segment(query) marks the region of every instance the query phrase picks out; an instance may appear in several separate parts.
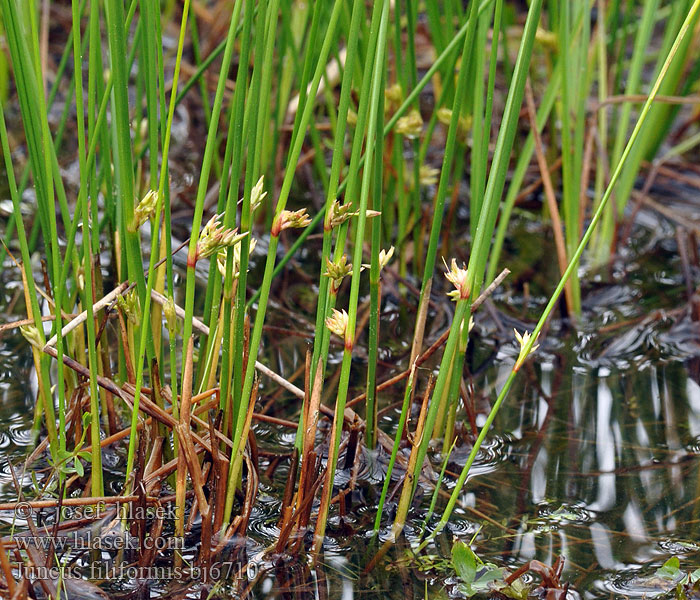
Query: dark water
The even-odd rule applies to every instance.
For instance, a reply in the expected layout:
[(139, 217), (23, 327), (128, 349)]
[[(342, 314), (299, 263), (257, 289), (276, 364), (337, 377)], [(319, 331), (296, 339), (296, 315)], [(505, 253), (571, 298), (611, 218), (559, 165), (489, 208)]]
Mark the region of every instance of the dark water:
[[(298, 559), (263, 556), (263, 550), (276, 541), (281, 491), (287, 472), (284, 460), (271, 478), (264, 475), (271, 457), (261, 458), (261, 484), (246, 543), (249, 557), (264, 572), (253, 589), (258, 597), (392, 598), (458, 596), (457, 581), (448, 560), (454, 540), (473, 541), (472, 548), (485, 561), (513, 569), (535, 559), (551, 565), (560, 555), (566, 560), (562, 579), (570, 583), (569, 598), (672, 597), (671, 586), (653, 577), (656, 570), (671, 556), (679, 557), (682, 570), (692, 571), (700, 566), (700, 325), (691, 319), (673, 226), (642, 212), (630, 246), (610, 268), (586, 271), (583, 318), (576, 329), (554, 320), (537, 356), (522, 370), (479, 455), (449, 526), (418, 560), (411, 554), (433, 493), (427, 488), (414, 504), (404, 538), (372, 574), (363, 577), (361, 570), (375, 552), (370, 533), (387, 458), (382, 452), (362, 453), (357, 487), (344, 520), (331, 519), (328, 542), (318, 569), (310, 573)], [(549, 235), (525, 219), (516, 219), (507, 260), (514, 274), (477, 315), (465, 373), (481, 425), (517, 353), (511, 328), (530, 328), (543, 307), (554, 276)], [(6, 459), (18, 463), (33, 446), (30, 431), (36, 394), (31, 353), (17, 331), (5, 333), (0, 343), (0, 499), (15, 499)], [(402, 301), (397, 283), (386, 282), (380, 380), (406, 367), (415, 301)], [(296, 330), (311, 331), (315, 298), (313, 287), (292, 271), (278, 289), (269, 324), (288, 327), (292, 316)], [(277, 333), (266, 336), (265, 361), (287, 377), (302, 364), (307, 340)], [(260, 449), (271, 454), (291, 451), (294, 432), (258, 423), (255, 430)], [(448, 463), (447, 491), (470, 451), (469, 423), (459, 423), (460, 440)], [(118, 492), (126, 455), (123, 446), (104, 453), (113, 493)], [(428, 344), (449, 324), (451, 305), (436, 294), (438, 309), (430, 316)], [(19, 290), (12, 269), (4, 271), (0, 307), (5, 312)], [(284, 393), (274, 401), (273, 414), (294, 419), (299, 402)], [(157, 581), (149, 591), (153, 596), (170, 595), (179, 588), (174, 581)], [(352, 382), (362, 390), (366, 364), (360, 347)], [(390, 434), (398, 419), (398, 410), (388, 410), (379, 423)], [(402, 387), (383, 393), (382, 407), (401, 398)], [(130, 583), (112, 581), (104, 586), (113, 592), (129, 591)], [(389, 503), (381, 539), (387, 536), (394, 504)], [(437, 362), (432, 361), (421, 371), (422, 386)], [(11, 318), (18, 318), (24, 308), (21, 297)], [(427, 526), (437, 523), (444, 497)], [(340, 469), (337, 484), (347, 480), (350, 474)], [(263, 390), (263, 403), (274, 392), (270, 385)], [(337, 365), (332, 353), (329, 382)], [(25, 491), (32, 492), (31, 480), (24, 478)], [(433, 462), (439, 467), (441, 460), (438, 447)]]

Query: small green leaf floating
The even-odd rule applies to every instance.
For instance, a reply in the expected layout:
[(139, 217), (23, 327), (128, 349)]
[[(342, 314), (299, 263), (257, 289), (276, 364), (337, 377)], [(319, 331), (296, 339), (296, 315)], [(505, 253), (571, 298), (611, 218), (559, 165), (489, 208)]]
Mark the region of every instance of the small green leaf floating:
[(656, 576), (660, 578), (672, 581), (677, 581), (683, 578), (684, 574), (681, 570), (679, 558), (674, 556), (668, 559), (656, 572)]
[(489, 591), (491, 583), (502, 580), (505, 574), (505, 570), (490, 563), (485, 563), (478, 557), (475, 554), (468, 545), (463, 542), (458, 542), (453, 545), (452, 552), (452, 557), (453, 565), (457, 574), (462, 581), (459, 587), (461, 592), (470, 597), (480, 593), (484, 593)]

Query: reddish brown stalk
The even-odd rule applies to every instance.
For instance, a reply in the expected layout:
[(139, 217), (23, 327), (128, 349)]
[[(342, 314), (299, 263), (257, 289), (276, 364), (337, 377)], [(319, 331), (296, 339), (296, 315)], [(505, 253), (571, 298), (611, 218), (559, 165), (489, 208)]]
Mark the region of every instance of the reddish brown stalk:
[[(103, 505), (114, 504), (125, 504), (133, 502), (138, 499), (138, 495), (130, 495), (128, 496), (78, 497), (80, 498), (72, 497), (64, 498), (62, 502), (62, 506), (71, 506), (75, 507), (90, 506), (98, 507)], [(56, 508), (59, 504), (59, 499), (44, 499), (46, 500), (19, 501), (0, 503), (0, 511), (15, 511), (31, 509), (33, 511), (50, 508)], [(148, 496), (146, 500), (150, 503), (158, 503), (158, 498)]]
[[(541, 174), (547, 202), (551, 218), (560, 273), (562, 277), (568, 265), (565, 241), (563, 235), (563, 229), (560, 217), (554, 189), (548, 168), (540, 134), (536, 124), (536, 110), (529, 78), (526, 83), (525, 94), (527, 109), (534, 141), (536, 155)], [(573, 296), (571, 285), (568, 280), (564, 288), (567, 307), (570, 315), (575, 314)], [(569, 233), (574, 236), (574, 231)]]
[(17, 587), (8, 558), (6, 549), (0, 536), (0, 566), (3, 572), (10, 596), (14, 596)]
[[(127, 329), (123, 314), (121, 310), (117, 311), (120, 326), (120, 330), (122, 345), (124, 349), (124, 356), (128, 382), (134, 384), (136, 380), (134, 372), (133, 364), (132, 364), (129, 346)], [(45, 347), (44, 351), (50, 354), (50, 352)], [(53, 356), (57, 358), (57, 355)]]
[(290, 467), (287, 478), (280, 511), (280, 518), (278, 522), (278, 527), (281, 532), (286, 532), (286, 536), (280, 535), (278, 538), (275, 549), (276, 553), (281, 553), (286, 545), (288, 540), (288, 536), (291, 531), (291, 521), (293, 517), (293, 498), (299, 461), (298, 451), (295, 447), (290, 458)]
[[(241, 432), (240, 438), (237, 442), (237, 446), (233, 450), (231, 456), (232, 465), (227, 480), (238, 482), (242, 469), (242, 463), (246, 455), (245, 451), (246, 443), (249, 437), (250, 428), (252, 421), (252, 417), (257, 399), (258, 388), (259, 384), (257, 374), (254, 379), (245, 420)], [(234, 527), (233, 531), (237, 530), (242, 521), (234, 519), (234, 521), (228, 528)]]
[(182, 423), (178, 423), (175, 428), (180, 442), (180, 449), (184, 451), (185, 459), (200, 510), (204, 518), (209, 513), (209, 506), (204, 491), (204, 479), (200, 463), (194, 446), (189, 428)]
[(307, 406), (307, 410), (304, 422), (305, 428), (302, 443), (302, 467), (299, 482), (298, 495), (296, 505), (298, 510), (304, 500), (307, 484), (310, 479), (315, 460), (311, 459), (314, 447), (319, 415), (319, 408), (322, 394), (323, 380), (322, 358), (319, 358), (316, 369), (312, 391)]
[[(193, 491), (189, 492), (194, 496), (194, 498), (189, 515), (187, 521), (186, 527), (185, 529), (186, 533), (190, 533), (200, 513), (199, 509), (199, 505), (196, 493)], [(210, 462), (204, 462), (202, 469), (202, 479), (205, 480), (207, 479), (210, 469)]]
[(20, 575), (20, 580), (19, 584), (16, 589), (14, 595), (13, 593), (10, 600), (25, 600), (28, 596), (28, 581), (22, 572)]
[[(334, 482), (332, 475), (332, 469), (328, 468), (325, 475), (320, 505), (318, 511), (318, 518), (314, 537), (313, 552), (313, 563), (316, 564), (320, 550), (321, 550), (323, 541), (323, 536), (320, 532), (324, 529), (326, 524), (322, 522), (328, 515)], [(334, 412), (331, 430), (331, 436), (329, 440), (329, 448), (335, 448), (338, 435), (338, 420), (344, 417), (337, 412)]]
[[(422, 349), (426, 321), (428, 309), (428, 301), (420, 302), (416, 321), (415, 334), (412, 343), (411, 353), (409, 363), (411, 366), (415, 363)], [(429, 299), (432, 287), (433, 278), (432, 277), (426, 282), (425, 292), (421, 298)], [(380, 386), (378, 386), (376, 391), (380, 391)]]
[(469, 393), (463, 377), (460, 382), (460, 388), (466, 413), (468, 418), (471, 430), (475, 440), (479, 432), (476, 422), (476, 413), (473, 401), (473, 394)]
[[(228, 462), (222, 459), (219, 449), (219, 445), (213, 443), (211, 453), (213, 465), (213, 470), (211, 480), (211, 492), (210, 497), (215, 499), (214, 504), (213, 527), (213, 533), (217, 534), (221, 529), (223, 522), (226, 490), (224, 484)], [(211, 411), (208, 416), (208, 421), (210, 436), (210, 440), (213, 440), (221, 425), (223, 413), (220, 410), (215, 420), (212, 416)]]
[[(516, 196), (515, 201), (516, 205), (522, 202), (542, 186), (542, 178), (538, 177), (530, 184), (522, 188), (518, 195)], [(555, 160), (553, 161), (548, 170), (550, 174), (556, 172), (562, 166), (562, 157), (560, 156)]]
[[(177, 438), (179, 442), (176, 482), (176, 495), (175, 534), (179, 537), (184, 537), (186, 482), (188, 455), (190, 448), (186, 448), (184, 432), (189, 430), (192, 389), (193, 363), (193, 339), (191, 336), (187, 344), (183, 371), (182, 390), (180, 409), (180, 421), (177, 425), (173, 424), (178, 434)], [(189, 461), (194, 460), (199, 465), (196, 452), (194, 457), (190, 456)], [(176, 566), (179, 566), (180, 557), (176, 557)], [(188, 256), (189, 262), (191, 252)]]
[[(162, 465), (163, 453), (165, 438), (161, 437), (157, 437), (154, 441), (151, 449), (151, 453), (145, 467), (144, 474), (144, 479), (151, 475), (154, 472)], [(148, 485), (145, 486), (146, 492), (148, 494), (157, 496), (160, 492), (161, 484), (161, 480), (157, 480)]]
[[(471, 312), (474, 313), (481, 305), (510, 273), (510, 269), (504, 269), (471, 305)], [(446, 341), (450, 331), (448, 327), (428, 349), (415, 359), (415, 363), (416, 367), (421, 365), (431, 357)], [(381, 391), (388, 388), (405, 379), (410, 375), (412, 369), (408, 369), (400, 373), (377, 385), (377, 391)], [(366, 392), (353, 398), (347, 402), (346, 408), (350, 408), (366, 399)]]
[(247, 470), (247, 476), (248, 482), (246, 491), (246, 495), (238, 528), (239, 535), (243, 537), (247, 536), (247, 529), (250, 518), (255, 502), (259, 485), (259, 478), (256, 466), (253, 462), (250, 456), (246, 453), (245, 458)]
[[(162, 538), (163, 532), (163, 519), (160, 511), (154, 511), (155, 515), (153, 523), (149, 532), (149, 538), (152, 540), (158, 540)], [(149, 544), (142, 552), (139, 562), (139, 567), (146, 567), (153, 564), (157, 550), (157, 544)]]
[[(152, 398), (154, 402), (160, 409), (165, 410), (164, 405), (160, 375), (157, 360), (154, 358), (151, 363)], [(152, 437), (155, 439), (159, 434), (162, 435), (166, 432), (159, 429), (154, 422), (153, 426)]]
[[(115, 433), (119, 430), (119, 425), (114, 405), (114, 394), (108, 390), (105, 390), (105, 403), (107, 410), (107, 423), (108, 427), (107, 432), (108, 435)], [(104, 376), (108, 379), (112, 379), (112, 375), (109, 354), (105, 345), (103, 344), (101, 356)]]

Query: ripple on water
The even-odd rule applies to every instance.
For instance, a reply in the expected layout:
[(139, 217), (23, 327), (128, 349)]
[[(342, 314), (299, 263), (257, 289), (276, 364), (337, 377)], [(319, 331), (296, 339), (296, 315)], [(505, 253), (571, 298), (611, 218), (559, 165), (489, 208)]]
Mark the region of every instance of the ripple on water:
[(680, 556), (691, 553), (696, 553), (700, 551), (700, 544), (689, 540), (660, 540), (658, 544), (664, 555), (673, 556)]
[[(504, 462), (508, 459), (510, 445), (512, 442), (510, 436), (502, 435), (494, 435), (484, 441), (478, 451), (473, 464), (470, 470), (470, 476), (494, 472)], [(450, 463), (457, 464), (461, 468), (466, 462), (472, 448), (473, 447), (465, 445), (454, 449), (450, 458)]]
[(664, 357), (678, 358), (685, 358), (700, 355), (700, 323), (691, 320), (688, 315), (684, 315), (683, 317), (672, 323), (671, 327), (664, 331), (659, 332), (657, 338), (657, 342), (661, 352)]
[[(451, 519), (446, 526), (446, 530), (450, 532), (456, 539), (460, 539), (468, 541), (478, 532), (481, 527), (481, 525), (468, 520), (456, 517)], [(435, 525), (437, 525), (436, 521)]]
[(538, 505), (537, 521), (541, 520), (549, 525), (556, 524), (563, 526), (570, 524), (583, 524), (591, 522), (595, 520), (595, 515), (582, 504), (554, 503), (543, 503)]
[(11, 424), (8, 430), (11, 441), (15, 446), (23, 448), (28, 448), (32, 446), (32, 440), (31, 429), (26, 426), (22, 418), (22, 422)]
[(700, 436), (696, 436), (696, 437), (692, 439), (689, 443), (685, 445), (685, 449), (691, 454), (700, 454)]
[(264, 545), (271, 544), (279, 538), (280, 530), (277, 524), (279, 517), (279, 502), (269, 497), (264, 497), (258, 499), (251, 512), (250, 519), (247, 531), (248, 535), (262, 543)]
[(671, 580), (658, 577), (652, 572), (646, 575), (640, 575), (629, 572), (630, 565), (625, 573), (610, 573), (606, 576), (602, 576), (595, 582), (594, 586), (600, 590), (608, 594), (612, 594), (616, 597), (637, 598), (657, 598), (664, 597), (671, 593), (675, 587), (675, 583)]

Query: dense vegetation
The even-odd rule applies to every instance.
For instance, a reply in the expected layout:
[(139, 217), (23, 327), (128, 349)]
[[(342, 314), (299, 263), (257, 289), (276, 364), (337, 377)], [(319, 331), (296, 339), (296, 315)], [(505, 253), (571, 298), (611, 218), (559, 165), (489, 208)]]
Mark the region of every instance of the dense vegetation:
[[(157, 500), (175, 506), (173, 537), (183, 537), (197, 514), (202, 520), (198, 564), (205, 566), (245, 531), (256, 500), (259, 464), (254, 421), (283, 422), (296, 432), (285, 489), (280, 490), (279, 539), (273, 552), (309, 553), (311, 561), (322, 551), (329, 517), (342, 510), (352, 483), (335, 481), (340, 458), (351, 466), (360, 446), (381, 448), (387, 460), (383, 489), (378, 492), (374, 528), (386, 542), (366, 565), (370, 570), (402, 533), (419, 487), (427, 491), (439, 523), (422, 534), (421, 550), (448, 524), (482, 443), (521, 366), (537, 351), (543, 329), (556, 310), (574, 329), (582, 318), (580, 261), (592, 271), (609, 263), (659, 168), (670, 157), (689, 152), (700, 142), (694, 111), (700, 67), (697, 27), (700, 0), (561, 0), (441, 2), (407, 0), (286, 2), (278, 0), (193, 1), (121, 0), (46, 1), (0, 0), (4, 42), (0, 138), (13, 211), (5, 226), (5, 265), (23, 278), (26, 321), (17, 322), (33, 351), (37, 382), (34, 461), (47, 456), (51, 467), (36, 487), (78, 505), (102, 501), (123, 507)], [(543, 201), (532, 217), (552, 227), (559, 278), (551, 281), (549, 301), (533, 331), (515, 331), (516, 357), (481, 428), (462, 408), (464, 364), (473, 314), (498, 285), (507, 285), (508, 266), (501, 258), (515, 201), (541, 188)], [(311, 235), (321, 239), (311, 258), (316, 323), (299, 386), (265, 362), (264, 337), (279, 281), (289, 276), (288, 263), (313, 248)], [(409, 366), (381, 382), (383, 274), (391, 270), (400, 296), (414, 298)], [(471, 423), (471, 452), (445, 498), (440, 499), (450, 452), (459, 440), (457, 423)], [(101, 448), (115, 444), (126, 448), (119, 499), (104, 486)], [(433, 297), (451, 298), (450, 326), (432, 346), (423, 343)], [(261, 381), (296, 399), (294, 408), (281, 416), (266, 415), (259, 400)], [(400, 388), (401, 418), (388, 433), (377, 425), (383, 390)], [(196, 150), (188, 156), (175, 144), (177, 122), (189, 118), (199, 137), (178, 142)], [(358, 389), (355, 356), (362, 337), (367, 380)], [(184, 184), (180, 161), (196, 162), (194, 183)], [(329, 356), (339, 347), (340, 374), (329, 378)], [(453, 234), (468, 227), (470, 247), (452, 243)], [(434, 373), (419, 369), (433, 354), (440, 359)], [(396, 512), (384, 510), (391, 492)], [(14, 576), (3, 566), (10, 590)]]

